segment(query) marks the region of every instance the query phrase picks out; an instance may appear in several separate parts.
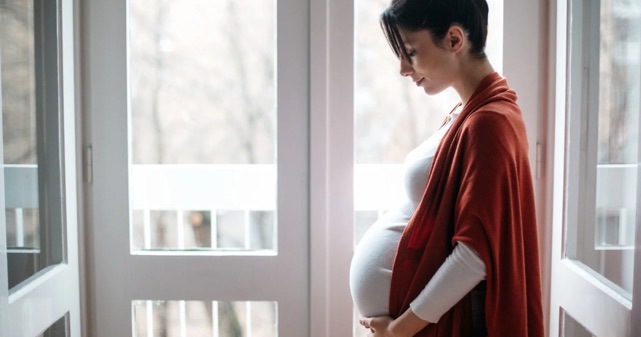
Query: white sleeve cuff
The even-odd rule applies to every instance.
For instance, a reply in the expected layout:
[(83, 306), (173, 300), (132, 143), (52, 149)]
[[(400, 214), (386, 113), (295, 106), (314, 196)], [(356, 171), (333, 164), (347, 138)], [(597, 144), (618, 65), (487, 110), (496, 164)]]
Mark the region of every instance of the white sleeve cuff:
[(462, 242), (458, 242), (452, 253), (437, 271), (430, 281), (413, 302), (411, 302), (410, 307), (415, 314), (420, 318), (432, 323), (436, 323), (444, 313), (451, 309), (456, 303), (468, 293), (481, 281), (485, 279), (486, 273), (484, 263), (477, 252)]

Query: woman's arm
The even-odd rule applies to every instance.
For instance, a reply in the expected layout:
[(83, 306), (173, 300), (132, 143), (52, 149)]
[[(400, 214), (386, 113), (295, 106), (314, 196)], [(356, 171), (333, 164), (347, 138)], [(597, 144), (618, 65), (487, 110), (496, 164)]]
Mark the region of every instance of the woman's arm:
[(432, 278), (423, 291), (410, 303), (410, 307), (416, 315), (427, 321), (433, 322), (437, 322), (443, 314), (449, 310), (468, 293), (481, 281), (485, 279), (486, 273), (486, 268), (484, 263), (476, 251), (462, 242), (458, 242), (452, 253), (446, 260)]
[(436, 323), (442, 315), (453, 307), (457, 302), (477, 285), (486, 275), (484, 263), (474, 250), (460, 241), (455, 248), (424, 289), (410, 305), (410, 308), (394, 321), (391, 317), (379, 317), (362, 319), (360, 323), (367, 328), (373, 329), (373, 337), (411, 337), (430, 323)]

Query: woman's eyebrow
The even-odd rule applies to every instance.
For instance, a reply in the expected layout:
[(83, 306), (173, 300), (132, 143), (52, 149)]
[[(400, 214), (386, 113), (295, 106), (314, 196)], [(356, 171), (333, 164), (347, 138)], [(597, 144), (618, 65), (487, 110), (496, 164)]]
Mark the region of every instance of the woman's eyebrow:
[(402, 36), (401, 41), (401, 42), (405, 48), (412, 48), (413, 46), (413, 45), (412, 41), (405, 36)]

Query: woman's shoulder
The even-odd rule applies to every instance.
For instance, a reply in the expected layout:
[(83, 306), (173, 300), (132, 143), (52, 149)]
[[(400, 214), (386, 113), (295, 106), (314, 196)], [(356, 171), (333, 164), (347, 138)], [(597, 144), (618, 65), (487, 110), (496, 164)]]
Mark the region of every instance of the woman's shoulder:
[(522, 112), (516, 102), (507, 100), (495, 100), (497, 101), (492, 101), (479, 107), (474, 111), (470, 112), (462, 124), (467, 128), (476, 128), (480, 127), (485, 128), (489, 127), (492, 128), (506, 126), (513, 126), (523, 124)]
[(526, 128), (520, 110), (516, 104), (498, 104), (490, 103), (474, 111), (467, 116), (461, 125), (461, 140), (467, 139), (472, 146), (482, 146), (485, 144), (493, 148), (512, 148), (516, 146), (518, 148), (527, 148), (527, 137)]

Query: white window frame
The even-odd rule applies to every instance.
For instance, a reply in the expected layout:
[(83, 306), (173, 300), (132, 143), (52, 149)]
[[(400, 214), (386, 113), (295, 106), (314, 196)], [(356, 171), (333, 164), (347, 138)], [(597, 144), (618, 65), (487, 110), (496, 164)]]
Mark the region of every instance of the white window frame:
[(349, 268), (353, 251), (353, 83), (353, 63), (354, 7), (352, 1), (330, 0), (311, 1), (311, 21), (310, 38), (311, 88), (310, 126), (311, 204), (310, 220), (311, 232), (311, 318), (310, 337), (333, 336), (348, 336), (352, 335), (353, 312), (348, 279)]
[[(87, 281), (84, 302), (89, 313), (86, 319), (88, 336), (128, 336), (132, 334), (131, 300), (256, 301), (278, 301), (279, 337), (299, 337), (309, 332), (309, 256), (308, 197), (309, 179), (308, 146), (309, 66), (308, 21), (309, 3), (305, 1), (279, 0), (277, 4), (277, 64), (278, 194), (278, 254), (271, 256), (237, 256), (180, 254), (130, 255), (129, 225), (128, 160), (126, 153), (129, 133), (127, 122), (128, 105), (127, 70), (127, 0), (108, 1), (90, 0), (83, 3), (82, 24), (86, 33), (83, 37), (84, 74), (83, 80), (84, 114), (83, 141), (88, 167), (86, 176), (92, 178), (84, 187), (87, 226), (85, 248), (88, 257), (85, 276)], [(112, 214), (101, 205), (113, 205), (117, 211)], [(165, 275), (167, 270), (175, 271), (175, 276)], [(107, 230), (110, 226), (119, 227), (116, 231)], [(154, 281), (143, 284), (144, 278)], [(179, 281), (186, 286), (176, 287)]]
[[(45, 268), (11, 290), (8, 289), (8, 269), (0, 267), (0, 336), (31, 337), (41, 334), (59, 320), (64, 318), (67, 336), (74, 337), (81, 337), (80, 284), (79, 270), (77, 181), (76, 130), (76, 75), (75, 43), (76, 3), (72, 0), (59, 0), (57, 11), (59, 48), (58, 53), (58, 68), (59, 72), (58, 91), (61, 95), (58, 98), (58, 127), (63, 131), (59, 133), (61, 140), (55, 137), (47, 140), (50, 146), (58, 145), (61, 162), (60, 168), (62, 185), (59, 197), (64, 198), (62, 213), (62, 233), (63, 242), (53, 244), (62, 246), (63, 262)], [(7, 266), (6, 228), (5, 211), (4, 206), (0, 209), (0, 265)], [(4, 188), (4, 166), (0, 172), (0, 200), (3, 206), (5, 201)], [(0, 127), (0, 144), (2, 131)]]
[[(606, 284), (601, 278), (572, 260), (565, 257), (566, 222), (580, 220), (568, 218), (566, 180), (569, 141), (566, 136), (568, 129), (577, 127), (568, 123), (569, 108), (568, 95), (568, 64), (571, 60), (568, 51), (570, 42), (568, 38), (570, 16), (569, 0), (562, 0), (554, 2), (550, 8), (550, 59), (551, 63), (550, 98), (551, 109), (549, 122), (553, 125), (549, 137), (553, 142), (553, 159), (547, 166), (553, 175), (552, 194), (551, 193), (553, 239), (549, 259), (552, 265), (552, 287), (548, 336), (563, 336), (562, 316), (564, 311), (586, 329), (597, 336), (620, 337), (637, 336), (641, 335), (641, 296), (634, 296), (634, 290), (641, 289), (641, 233), (638, 220), (635, 240), (633, 294), (632, 300), (626, 298)], [(637, 201), (637, 213), (641, 206), (641, 196)], [(577, 123), (576, 118), (569, 123)]]

